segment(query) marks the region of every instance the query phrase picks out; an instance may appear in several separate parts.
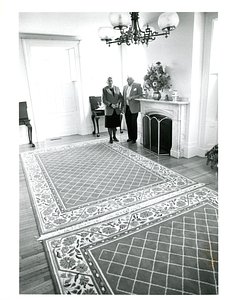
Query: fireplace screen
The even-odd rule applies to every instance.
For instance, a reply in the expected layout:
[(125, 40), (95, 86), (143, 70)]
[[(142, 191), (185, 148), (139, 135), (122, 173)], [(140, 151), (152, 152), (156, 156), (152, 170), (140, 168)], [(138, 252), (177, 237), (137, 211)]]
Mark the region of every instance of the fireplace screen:
[(172, 120), (169, 118), (163, 115), (157, 114), (154, 114), (150, 115), (145, 115), (143, 118), (143, 146), (160, 155), (170, 155), (170, 151), (172, 146)]

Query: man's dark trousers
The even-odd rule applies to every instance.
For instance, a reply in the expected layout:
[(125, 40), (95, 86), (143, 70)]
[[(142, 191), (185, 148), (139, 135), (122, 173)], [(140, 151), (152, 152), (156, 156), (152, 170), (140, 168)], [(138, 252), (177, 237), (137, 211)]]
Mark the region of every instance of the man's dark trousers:
[(126, 112), (125, 115), (127, 127), (128, 133), (128, 138), (134, 141), (138, 140), (137, 139), (137, 122), (138, 112), (136, 113), (131, 113), (129, 106), (127, 104), (126, 108)]

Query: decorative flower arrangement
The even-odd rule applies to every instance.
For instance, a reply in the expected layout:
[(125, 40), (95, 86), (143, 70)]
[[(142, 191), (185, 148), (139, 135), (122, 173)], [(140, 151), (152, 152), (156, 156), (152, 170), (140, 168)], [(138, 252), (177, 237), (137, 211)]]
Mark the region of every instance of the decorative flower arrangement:
[(171, 85), (169, 82), (171, 78), (170, 77), (165, 71), (165, 69), (162, 65), (161, 62), (157, 62), (156, 65), (152, 65), (148, 67), (147, 72), (147, 73), (144, 77), (144, 89), (146, 90), (150, 90), (151, 88), (155, 91), (159, 91), (164, 89), (168, 89), (172, 86)]

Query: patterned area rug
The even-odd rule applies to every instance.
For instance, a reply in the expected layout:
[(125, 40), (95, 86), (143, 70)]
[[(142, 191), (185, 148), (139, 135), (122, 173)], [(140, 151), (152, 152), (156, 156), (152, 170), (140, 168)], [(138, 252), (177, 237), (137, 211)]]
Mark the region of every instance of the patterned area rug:
[(165, 295), (201, 295), (218, 293), (218, 224), (217, 193), (204, 187), (192, 191), (169, 199), (104, 222), (98, 223), (80, 230), (45, 240), (46, 249), (49, 256), (58, 293), (67, 294), (80, 294)]
[(37, 216), (40, 233), (45, 234), (49, 233), (55, 234), (56, 230), (60, 233), (70, 230), (81, 228), (92, 223), (95, 218), (102, 220), (115, 216), (118, 211), (119, 216), (130, 210), (135, 206), (146, 201), (155, 202), (170, 197), (170, 193), (179, 194), (184, 188), (190, 189), (195, 187), (195, 182), (136, 153), (117, 144), (108, 144), (106, 139), (105, 141), (97, 141), (83, 142), (69, 145), (23, 153), (21, 155), (23, 166)]
[(169, 295), (218, 294), (218, 210), (217, 193), (207, 188), (203, 184), (197, 183), (136, 153), (116, 143), (112, 144), (99, 140), (40, 150), (21, 154), (22, 161), (40, 233), (39, 240), (43, 241), (57, 293), (66, 294)]

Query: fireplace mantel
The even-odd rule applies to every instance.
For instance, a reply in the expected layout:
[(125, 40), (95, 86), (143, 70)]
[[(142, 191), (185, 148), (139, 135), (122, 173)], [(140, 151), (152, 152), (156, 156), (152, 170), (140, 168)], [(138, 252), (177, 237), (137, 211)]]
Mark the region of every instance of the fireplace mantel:
[[(179, 101), (167, 101), (163, 99), (159, 101), (151, 99), (140, 98), (138, 99), (141, 103), (141, 123), (142, 125), (142, 120), (145, 115), (156, 114), (161, 114), (168, 117), (172, 120), (172, 146), (171, 150), (170, 155), (177, 158), (185, 157), (186, 135), (186, 131), (188, 119), (188, 112), (189, 98), (179, 98)], [(143, 143), (143, 128), (141, 128), (141, 133), (140, 142)]]
[(190, 103), (189, 100), (189, 98), (186, 98), (180, 97), (178, 101), (169, 101), (164, 99), (158, 100), (149, 99), (145, 98), (139, 98), (135, 100), (137, 100), (147, 102), (159, 104), (161, 103), (175, 105), (185, 105)]

